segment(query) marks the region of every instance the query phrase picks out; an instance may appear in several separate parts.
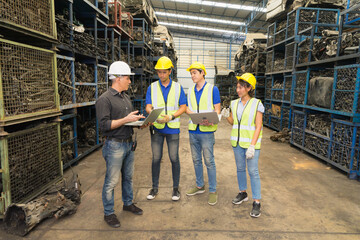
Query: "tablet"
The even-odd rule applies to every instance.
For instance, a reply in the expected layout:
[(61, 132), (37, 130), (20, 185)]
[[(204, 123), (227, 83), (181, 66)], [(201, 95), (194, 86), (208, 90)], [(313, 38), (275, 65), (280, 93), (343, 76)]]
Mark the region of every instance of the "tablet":
[(164, 109), (165, 108), (158, 108), (160, 109), (156, 109), (152, 110), (146, 119), (142, 121), (138, 121), (126, 123), (125, 126), (137, 126), (139, 127), (145, 125), (149, 123), (155, 122), (161, 113)]
[(203, 113), (193, 113), (189, 114), (189, 115), (191, 119), (194, 124), (199, 124), (204, 120), (208, 120), (209, 122), (210, 123), (215, 124), (219, 123), (219, 118), (217, 113), (215, 112), (207, 112)]

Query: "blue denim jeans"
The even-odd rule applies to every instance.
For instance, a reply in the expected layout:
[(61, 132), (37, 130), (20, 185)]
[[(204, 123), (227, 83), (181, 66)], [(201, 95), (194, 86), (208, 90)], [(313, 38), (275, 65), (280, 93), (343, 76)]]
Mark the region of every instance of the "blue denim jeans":
[(151, 139), (152, 155), (153, 155), (152, 162), (152, 188), (158, 188), (159, 183), (160, 167), (163, 151), (164, 139), (166, 139), (167, 144), (168, 148), (168, 152), (172, 167), (173, 188), (179, 188), (180, 172), (179, 147), (179, 134), (163, 134), (156, 131), (151, 135)]
[(253, 158), (247, 160), (246, 157), (246, 153), (247, 149), (237, 146), (238, 147), (233, 148), (237, 169), (237, 175), (239, 190), (243, 191), (247, 190), (247, 184), (246, 165), (247, 163), (248, 172), (250, 176), (251, 187), (252, 193), (252, 198), (255, 199), (261, 199), (261, 188), (260, 177), (258, 167), (258, 163), (260, 152), (260, 150), (255, 150), (255, 154)]
[(215, 142), (214, 133), (208, 134), (199, 134), (189, 133), (191, 151), (196, 177), (196, 183), (197, 187), (204, 187), (203, 170), (202, 156), (203, 154), (205, 164), (207, 168), (209, 187), (209, 192), (216, 192), (216, 187), (217, 183), (216, 178), (216, 168), (214, 156), (214, 146)]
[(107, 215), (114, 213), (114, 190), (119, 180), (121, 172), (122, 196), (122, 200), (125, 206), (131, 205), (133, 198), (133, 193), (132, 180), (134, 168), (134, 153), (131, 149), (132, 143), (121, 143), (114, 141), (106, 140), (102, 150), (103, 156), (106, 162), (106, 172), (105, 179), (102, 192), (102, 198), (104, 209), (104, 214)]

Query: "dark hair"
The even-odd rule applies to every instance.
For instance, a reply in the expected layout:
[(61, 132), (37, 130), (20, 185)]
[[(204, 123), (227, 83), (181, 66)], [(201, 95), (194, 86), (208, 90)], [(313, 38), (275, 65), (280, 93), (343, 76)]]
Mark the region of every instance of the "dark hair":
[(251, 87), (251, 89), (248, 93), (250, 97), (254, 97), (255, 91), (252, 86), (252, 85), (245, 81), (241, 79), (239, 80), (238, 80), (237, 84), (240, 84), (240, 86), (247, 88)]

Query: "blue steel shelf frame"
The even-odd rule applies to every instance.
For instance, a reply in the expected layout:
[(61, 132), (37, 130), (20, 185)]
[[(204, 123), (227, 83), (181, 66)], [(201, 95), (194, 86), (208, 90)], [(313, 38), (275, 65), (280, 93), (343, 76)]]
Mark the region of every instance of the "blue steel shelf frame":
[[(69, 61), (71, 62), (71, 70), (72, 103), (64, 106), (60, 106), (60, 108), (65, 114), (59, 118), (66, 120), (73, 119), (73, 129), (74, 135), (73, 139), (62, 143), (62, 145), (70, 144), (72, 141), (74, 145), (74, 158), (63, 167), (66, 168), (76, 163), (82, 158), (89, 154), (102, 145), (99, 132), (98, 122), (96, 119), (96, 134), (95, 145), (86, 150), (80, 154), (78, 147), (78, 121), (77, 123), (78, 110), (84, 114), (84, 112), (88, 112), (88, 117), (94, 117), (95, 113), (95, 101), (87, 102), (78, 102), (76, 98), (76, 93), (79, 87), (86, 86), (94, 87), (95, 91), (94, 101), (98, 98), (100, 88), (98, 87), (104, 85), (106, 90), (108, 87), (108, 80), (107, 76), (108, 60), (114, 60), (115, 56), (105, 55), (105, 59), (97, 56), (90, 56), (79, 51), (73, 48), (74, 35), (72, 27), (70, 30), (70, 46), (58, 45), (60, 52), (57, 56), (57, 58)], [(108, 0), (105, 0), (101, 2), (97, 0), (70, 0), (62, 2), (55, 1), (56, 5), (55, 6), (68, 8), (69, 14), (69, 23), (71, 27), (74, 21), (73, 20), (74, 12), (76, 12), (76, 16), (79, 21), (84, 24), (85, 30), (94, 36), (96, 46), (98, 46), (98, 40), (100, 36), (111, 41), (111, 45), (109, 47), (105, 42), (105, 52), (107, 55), (109, 48), (113, 49), (114, 39), (120, 37), (119, 41), (119, 49), (121, 46), (121, 35), (115, 30), (107, 28), (109, 19), (108, 14)], [(75, 63), (76, 61), (90, 65), (94, 68), (94, 75), (91, 82), (80, 82), (76, 77)], [(104, 4), (104, 12), (99, 9), (100, 4)], [(98, 76), (102, 70), (102, 77)], [(121, 51), (119, 51), (119, 59), (120, 59)]]

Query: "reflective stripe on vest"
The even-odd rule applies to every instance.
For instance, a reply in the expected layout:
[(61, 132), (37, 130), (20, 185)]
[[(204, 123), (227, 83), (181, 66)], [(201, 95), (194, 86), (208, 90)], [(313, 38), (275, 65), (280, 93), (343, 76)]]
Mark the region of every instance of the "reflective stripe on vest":
[[(171, 115), (175, 113), (179, 108), (179, 103), (181, 87), (180, 84), (172, 81), (172, 83), (168, 95), (166, 105), (165, 102), (164, 97), (161, 89), (160, 82), (161, 81), (156, 81), (151, 84), (151, 96), (152, 106), (156, 109), (160, 108), (164, 108), (164, 110), (159, 116), (159, 118), (163, 118), (160, 116), (164, 114), (169, 115)], [(180, 128), (180, 116), (172, 120), (167, 123), (168, 127), (173, 129)], [(165, 128), (165, 124), (161, 124), (154, 121), (154, 125), (157, 129), (161, 129)]]
[[(251, 98), (246, 105), (243, 111), (241, 118), (240, 125), (237, 113), (238, 106), (240, 99), (235, 100), (231, 102), (231, 109), (234, 121), (233, 126), (231, 133), (231, 138), (230, 138), (232, 146), (235, 147), (238, 145), (243, 148), (248, 148), (250, 145), (255, 132), (256, 127), (255, 124), (255, 120), (257, 112), (258, 105), (260, 102), (260, 100), (253, 98)], [(260, 149), (263, 129), (261, 128), (260, 134), (254, 149)]]
[[(197, 102), (195, 93), (195, 89), (196, 85), (195, 85), (189, 90), (188, 95), (188, 103), (189, 109), (193, 112), (197, 113), (212, 112), (214, 111), (213, 98), (213, 88), (214, 86), (212, 84), (206, 83), (200, 98), (199, 105)], [(215, 132), (217, 129), (217, 124), (210, 126), (206, 126), (200, 125), (198, 129), (202, 132)], [(189, 121), (189, 130), (195, 131), (197, 127), (197, 124), (193, 124), (193, 123), (190, 118)]]

